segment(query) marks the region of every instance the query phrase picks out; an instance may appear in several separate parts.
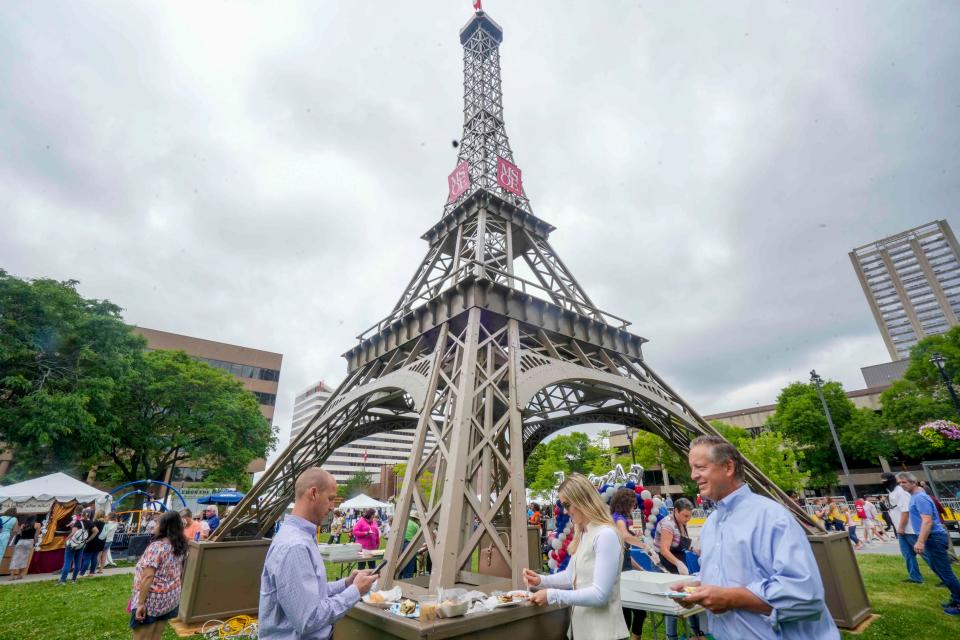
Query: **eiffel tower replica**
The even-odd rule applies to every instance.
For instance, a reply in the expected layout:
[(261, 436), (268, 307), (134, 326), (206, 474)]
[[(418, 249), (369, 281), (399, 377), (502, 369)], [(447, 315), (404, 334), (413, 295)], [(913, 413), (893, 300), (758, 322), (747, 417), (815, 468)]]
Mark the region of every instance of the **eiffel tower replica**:
[[(408, 596), (462, 584), (493, 588), (521, 584), (521, 570), (529, 564), (524, 461), (537, 444), (561, 429), (600, 422), (651, 431), (684, 455), (692, 439), (703, 434), (719, 435), (645, 362), (641, 348), (646, 340), (630, 331), (628, 322), (598, 308), (548, 242), (554, 227), (533, 213), (505, 130), (499, 52), (503, 31), (484, 11), (477, 11), (460, 32), (464, 61), (464, 128), (442, 218), (421, 237), (430, 247), (390, 315), (357, 337), (359, 342), (345, 353), (349, 373), (327, 403), (219, 527), (213, 538), (220, 541), (258, 539), (268, 534), (293, 498), (295, 478), (308, 467), (321, 465), (336, 449), (364, 436), (401, 429), (417, 430), (395, 513), (395, 527), (400, 531), (414, 509), (422, 526), (410, 544), (402, 547), (403, 535), (391, 536), (385, 553), (384, 587), (398, 581)], [(816, 529), (806, 513), (749, 462), (746, 475), (753, 489), (787, 506), (810, 531)], [(400, 571), (424, 545), (432, 563), (428, 584), (399, 580)], [(499, 555), (510, 574), (494, 580), (477, 572), (471, 561), (482, 546)]]

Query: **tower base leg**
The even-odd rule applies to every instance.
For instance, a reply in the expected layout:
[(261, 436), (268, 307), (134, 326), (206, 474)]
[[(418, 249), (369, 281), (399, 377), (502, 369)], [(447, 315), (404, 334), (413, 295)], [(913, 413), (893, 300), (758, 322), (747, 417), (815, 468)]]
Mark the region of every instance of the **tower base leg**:
[(190, 542), (181, 598), (179, 619), (188, 624), (214, 619), (224, 620), (237, 615), (257, 615), (259, 603), (260, 579), (270, 539), (223, 542)]
[(818, 564), (825, 591), (826, 604), (838, 628), (853, 629), (872, 613), (871, 608), (856, 558), (846, 532), (835, 532), (828, 534), (813, 535), (807, 536)]

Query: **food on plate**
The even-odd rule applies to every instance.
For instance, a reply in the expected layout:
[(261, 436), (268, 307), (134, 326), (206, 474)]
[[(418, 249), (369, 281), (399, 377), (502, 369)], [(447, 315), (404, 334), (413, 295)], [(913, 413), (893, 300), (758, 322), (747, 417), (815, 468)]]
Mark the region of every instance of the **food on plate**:
[(513, 592), (508, 595), (511, 595), (514, 601), (520, 601), (529, 599), (531, 595), (529, 592)]
[(504, 595), (499, 595), (498, 594), (497, 599), (499, 603), (509, 603), (513, 602), (514, 598), (514, 597), (508, 594), (502, 594)]
[(372, 604), (381, 604), (385, 602), (385, 598), (381, 593), (377, 592), (370, 592), (367, 597), (367, 601)]
[(411, 600), (407, 599), (400, 603), (399, 610), (400, 615), (409, 615), (415, 612), (417, 606), (415, 602)]

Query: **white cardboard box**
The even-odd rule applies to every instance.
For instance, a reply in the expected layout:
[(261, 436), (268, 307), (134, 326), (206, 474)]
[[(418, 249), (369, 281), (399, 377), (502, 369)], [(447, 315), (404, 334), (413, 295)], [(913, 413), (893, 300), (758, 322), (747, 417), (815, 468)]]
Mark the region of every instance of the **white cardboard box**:
[(621, 600), (624, 605), (634, 605), (638, 608), (653, 610), (665, 613), (680, 615), (690, 612), (671, 598), (660, 594), (670, 590), (670, 585), (681, 584), (689, 584), (697, 581), (696, 577), (633, 570), (621, 573)]

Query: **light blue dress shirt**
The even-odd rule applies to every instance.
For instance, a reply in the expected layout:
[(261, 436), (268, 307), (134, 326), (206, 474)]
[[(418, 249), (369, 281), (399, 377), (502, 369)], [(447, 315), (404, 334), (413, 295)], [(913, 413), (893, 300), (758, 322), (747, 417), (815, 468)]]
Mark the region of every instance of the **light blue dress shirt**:
[(736, 608), (720, 615), (707, 612), (710, 632), (719, 640), (775, 639), (830, 640), (839, 639), (840, 635), (825, 604), (824, 591), (817, 564), (804, 531), (787, 509), (770, 499), (754, 494), (746, 484), (715, 504), (717, 508), (707, 519), (701, 534), (701, 584), (728, 587), (745, 587), (772, 607), (771, 614), (764, 615)]
[(332, 636), (332, 625), (361, 599), (356, 586), (346, 586), (345, 579), (327, 583), (324, 564), (316, 543), (317, 526), (299, 516), (287, 515), (268, 549), (261, 579), (259, 610), (259, 639), (264, 640), (324, 640)]

